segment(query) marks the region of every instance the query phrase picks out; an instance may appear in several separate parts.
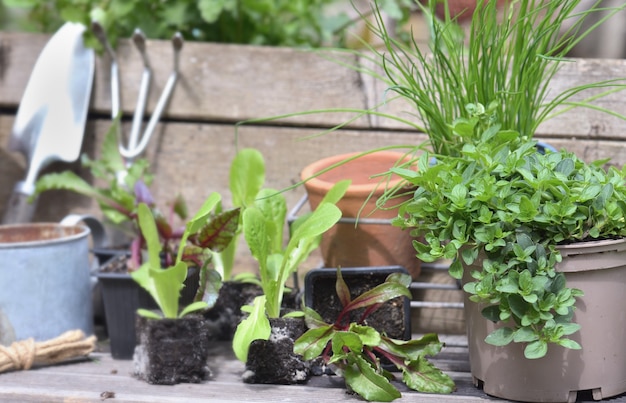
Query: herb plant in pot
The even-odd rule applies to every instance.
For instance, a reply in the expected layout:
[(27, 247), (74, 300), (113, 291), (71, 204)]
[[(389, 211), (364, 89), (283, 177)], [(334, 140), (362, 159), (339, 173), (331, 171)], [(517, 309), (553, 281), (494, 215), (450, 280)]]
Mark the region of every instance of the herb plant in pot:
[(233, 349), (238, 359), (246, 363), (246, 371), (243, 376), (244, 383), (290, 384), (301, 383), (309, 379), (310, 365), (298, 355), (293, 352), (293, 343), (306, 329), (302, 312), (284, 307), (283, 300), (287, 290), (286, 283), (299, 266), (319, 245), (321, 236), (339, 220), (341, 213), (334, 203), (341, 198), (348, 184), (344, 181), (337, 184), (327, 195), (326, 199), (312, 212), (302, 216), (291, 224), (291, 235), (287, 245), (283, 247), (283, 232), (285, 228), (287, 212), (285, 197), (273, 190), (266, 189), (261, 192), (256, 203), (245, 210), (243, 214), (244, 236), (252, 254), (259, 263), (260, 278), (263, 294), (255, 298), (252, 305), (243, 308), (249, 315), (238, 324), (233, 340)]
[[(142, 202), (149, 205), (155, 218), (166, 264), (172, 263), (184, 230), (184, 223), (188, 216), (186, 202), (179, 196), (170, 204), (169, 211), (165, 214), (160, 211), (148, 187), (152, 180), (148, 162), (143, 159), (136, 159), (130, 166), (126, 166), (118, 150), (117, 136), (120, 121), (116, 118), (105, 137), (100, 158), (92, 160), (83, 155), (83, 164), (90, 169), (97, 183), (92, 184), (70, 171), (46, 174), (37, 181), (37, 193), (53, 189), (65, 189), (90, 197), (98, 202), (105, 220), (115, 232), (124, 234), (125, 244), (95, 252), (101, 255), (114, 256), (103, 264), (97, 274), (98, 281), (102, 294), (111, 354), (116, 359), (131, 359), (136, 342), (134, 322), (136, 309), (154, 307), (151, 297), (132, 280), (130, 273), (140, 267), (142, 260), (142, 248), (146, 248), (137, 223), (137, 205)], [(223, 281), (231, 280), (237, 237), (240, 231), (238, 227), (230, 245), (217, 251), (206, 247), (207, 237), (200, 232), (187, 238), (187, 243), (197, 248), (195, 255), (187, 255), (193, 260), (185, 288), (181, 294), (182, 304), (192, 303), (197, 293), (203, 293), (203, 299), (213, 305)], [(240, 208), (253, 200), (264, 179), (263, 158), (257, 150), (244, 149), (239, 151), (232, 164), (230, 180), (234, 203)], [(221, 339), (224, 333), (230, 339), (240, 318), (236, 315), (228, 315), (230, 309), (223, 299), (206, 315), (211, 327), (211, 338)], [(205, 271), (207, 278), (200, 278), (198, 269), (210, 261), (215, 270)], [(232, 208), (228, 219), (238, 225), (240, 212)], [(237, 280), (254, 275), (250, 273), (242, 273)], [(254, 296), (260, 294), (260, 289), (253, 285)], [(201, 290), (197, 290), (201, 282)]]
[[(202, 315), (191, 315), (191, 313), (204, 310), (209, 306), (206, 301), (200, 300), (194, 302), (179, 311), (179, 299), (188, 271), (187, 261), (195, 262), (198, 253), (205, 253), (195, 246), (186, 244), (187, 238), (203, 233), (210, 234), (211, 248), (217, 250), (223, 248), (231, 242), (235, 232), (228, 224), (228, 215), (211, 213), (221, 198), (215, 192), (205, 203), (196, 216), (187, 223), (185, 231), (181, 239), (175, 261), (166, 268), (162, 268), (163, 251), (155, 220), (149, 207), (142, 203), (138, 206), (138, 219), (142, 234), (147, 243), (148, 259), (139, 269), (131, 273), (132, 278), (153, 297), (160, 312), (146, 309), (139, 309), (137, 319), (138, 344), (135, 349), (133, 358), (136, 376), (150, 383), (161, 384), (172, 384), (182, 382), (200, 382), (208, 376), (207, 360), (209, 352), (209, 341), (208, 328)], [(201, 278), (206, 271), (207, 262), (202, 264)]]
[(579, 390), (592, 390), (595, 399), (613, 396), (626, 391), (626, 349), (621, 341), (626, 337), (626, 321), (621, 313), (626, 282), (626, 171), (603, 167), (604, 160), (588, 164), (567, 152), (541, 154), (536, 151), (536, 143), (500, 123), (497, 104), (493, 103), (486, 108), (479, 104), (467, 105), (469, 118), (460, 118), (450, 124), (453, 133), (463, 138), (464, 144), (459, 156), (437, 156), (437, 164), (431, 164), (428, 152), (419, 159), (417, 171), (399, 168), (391, 170), (417, 186), (413, 199), (402, 206), (396, 224), (424, 237), (424, 241), (415, 244), (419, 257), (426, 262), (441, 257), (455, 259), (449, 270), (453, 277), (462, 279), (467, 296), (465, 307), (472, 375), (488, 394), (519, 401), (574, 401)]
[(335, 155), (314, 162), (303, 169), (301, 174), (311, 208), (316, 208), (327, 192), (340, 180), (350, 180), (351, 183), (342, 199), (336, 204), (342, 210), (342, 220), (324, 234), (320, 245), (325, 267), (352, 267), (403, 266), (415, 280), (420, 274), (420, 261), (416, 258), (411, 246), (413, 240), (409, 232), (390, 226), (389, 220), (397, 215), (397, 210), (392, 206), (407, 200), (411, 196), (410, 191), (398, 196), (382, 208), (380, 198), (388, 188), (395, 188), (403, 182), (399, 177), (390, 179), (376, 176), (394, 166), (400, 161), (409, 159), (405, 154), (391, 151), (380, 151), (371, 153), (355, 153)]
[[(246, 272), (233, 275), (236, 251), (239, 246), (238, 240), (243, 232), (243, 223), (240, 217), (235, 235), (230, 244), (222, 251), (215, 253), (213, 261), (214, 268), (213, 275), (217, 274), (219, 278), (207, 284), (213, 287), (217, 298), (214, 305), (208, 310), (203, 313), (211, 329), (211, 337), (216, 340), (231, 341), (237, 326), (243, 317), (241, 307), (252, 303), (255, 297), (263, 294), (258, 278), (254, 273)], [(263, 156), (257, 149), (245, 148), (238, 151), (230, 166), (229, 179), (229, 186), (232, 198), (232, 205), (240, 210), (240, 216), (247, 207), (253, 205), (265, 182), (265, 164)]]
[[(402, 372), (402, 380), (410, 389), (432, 393), (451, 393), (456, 388), (451, 378), (429, 362), (426, 357), (437, 354), (443, 348), (436, 335), (428, 334), (419, 339), (407, 341), (395, 339), (367, 325), (367, 318), (385, 303), (400, 297), (410, 297), (409, 286), (411, 279), (407, 274), (395, 273), (390, 274), (385, 282), (353, 298), (352, 293), (343, 278), (341, 268), (337, 270), (335, 291), (343, 306), (333, 323), (328, 323), (313, 308), (305, 307), (306, 323), (310, 329), (295, 341), (294, 351), (309, 361), (321, 357), (323, 362), (344, 378), (348, 389), (369, 401), (391, 401), (402, 396), (399, 391), (389, 380), (396, 378), (381, 365), (382, 358)], [(355, 311), (361, 311), (356, 320), (351, 319)]]

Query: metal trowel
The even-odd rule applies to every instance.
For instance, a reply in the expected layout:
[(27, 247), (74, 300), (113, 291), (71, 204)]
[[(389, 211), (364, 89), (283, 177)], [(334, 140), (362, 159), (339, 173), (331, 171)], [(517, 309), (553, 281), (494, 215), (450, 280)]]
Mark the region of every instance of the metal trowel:
[(93, 50), (85, 47), (83, 41), (84, 25), (77, 23), (66, 23), (56, 32), (45, 46), (37, 60), (21, 100), (11, 134), (8, 149), (23, 153), (27, 162), (27, 177), (15, 185), (4, 214), (3, 223), (13, 223), (30, 222), (35, 211), (36, 203), (28, 200), (34, 193), (37, 176), (42, 169), (54, 161), (73, 162), (78, 158), (81, 148), (93, 81), (95, 57)]

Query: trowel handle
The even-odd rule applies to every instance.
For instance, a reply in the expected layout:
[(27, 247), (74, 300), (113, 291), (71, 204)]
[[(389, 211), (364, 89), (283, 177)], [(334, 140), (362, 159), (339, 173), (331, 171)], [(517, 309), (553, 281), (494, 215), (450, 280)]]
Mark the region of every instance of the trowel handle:
[(17, 183), (14, 188), (5, 210), (2, 223), (5, 224), (9, 224), (26, 223), (31, 221), (34, 215), (37, 203), (37, 200), (29, 201), (29, 199), (34, 192), (33, 186), (27, 186), (23, 181)]

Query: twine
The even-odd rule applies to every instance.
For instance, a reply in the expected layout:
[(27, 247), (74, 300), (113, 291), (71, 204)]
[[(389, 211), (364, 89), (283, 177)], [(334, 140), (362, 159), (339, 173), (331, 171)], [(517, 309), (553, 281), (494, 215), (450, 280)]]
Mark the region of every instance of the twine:
[(87, 355), (94, 350), (96, 342), (96, 336), (92, 336), (85, 338), (85, 334), (80, 330), (71, 330), (54, 339), (36, 343), (32, 338), (12, 343), (10, 347), (0, 346), (0, 373), (11, 370), (28, 370), (34, 365), (52, 365), (69, 359)]

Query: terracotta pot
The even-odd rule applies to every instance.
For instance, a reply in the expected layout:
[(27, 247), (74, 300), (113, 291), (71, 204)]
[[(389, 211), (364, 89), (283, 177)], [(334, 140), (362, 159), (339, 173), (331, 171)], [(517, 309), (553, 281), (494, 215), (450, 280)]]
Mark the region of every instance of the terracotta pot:
[[(377, 224), (366, 223), (367, 219), (392, 219), (398, 215), (398, 209), (376, 209), (376, 201), (384, 192), (386, 186), (391, 187), (400, 183), (400, 177), (387, 182), (378, 178), (370, 178), (374, 175), (386, 172), (406, 155), (402, 153), (387, 151), (383, 151), (363, 156), (339, 166), (305, 182), (310, 205), (314, 209), (332, 186), (340, 180), (351, 179), (352, 183), (342, 200), (337, 205), (343, 213), (342, 221), (325, 233), (322, 239), (321, 248), (325, 267), (401, 266), (406, 268), (414, 279), (419, 275), (421, 263), (417, 258), (410, 233), (387, 223)], [(304, 181), (317, 173), (358, 153), (353, 153), (333, 156), (315, 162), (302, 169), (301, 176)], [(392, 201), (390, 205), (397, 205), (413, 196), (407, 189), (407, 194)], [(357, 225), (353, 222), (358, 216)]]
[(585, 295), (577, 301), (573, 321), (581, 325), (581, 330), (570, 337), (582, 346), (582, 350), (573, 350), (550, 344), (545, 358), (530, 360), (523, 356), (524, 344), (512, 343), (503, 347), (495, 347), (484, 342), (485, 337), (502, 324), (494, 324), (481, 315), (482, 306), (468, 301), (466, 296), (465, 309), (471, 370), (476, 386), (483, 382), (483, 389), (487, 394), (511, 400), (533, 402), (575, 402), (579, 391), (592, 391), (594, 401), (626, 392), (626, 316), (623, 308), (626, 302), (626, 240), (611, 240), (576, 243), (560, 248), (563, 258), (556, 268), (565, 274), (568, 287), (580, 288)]

